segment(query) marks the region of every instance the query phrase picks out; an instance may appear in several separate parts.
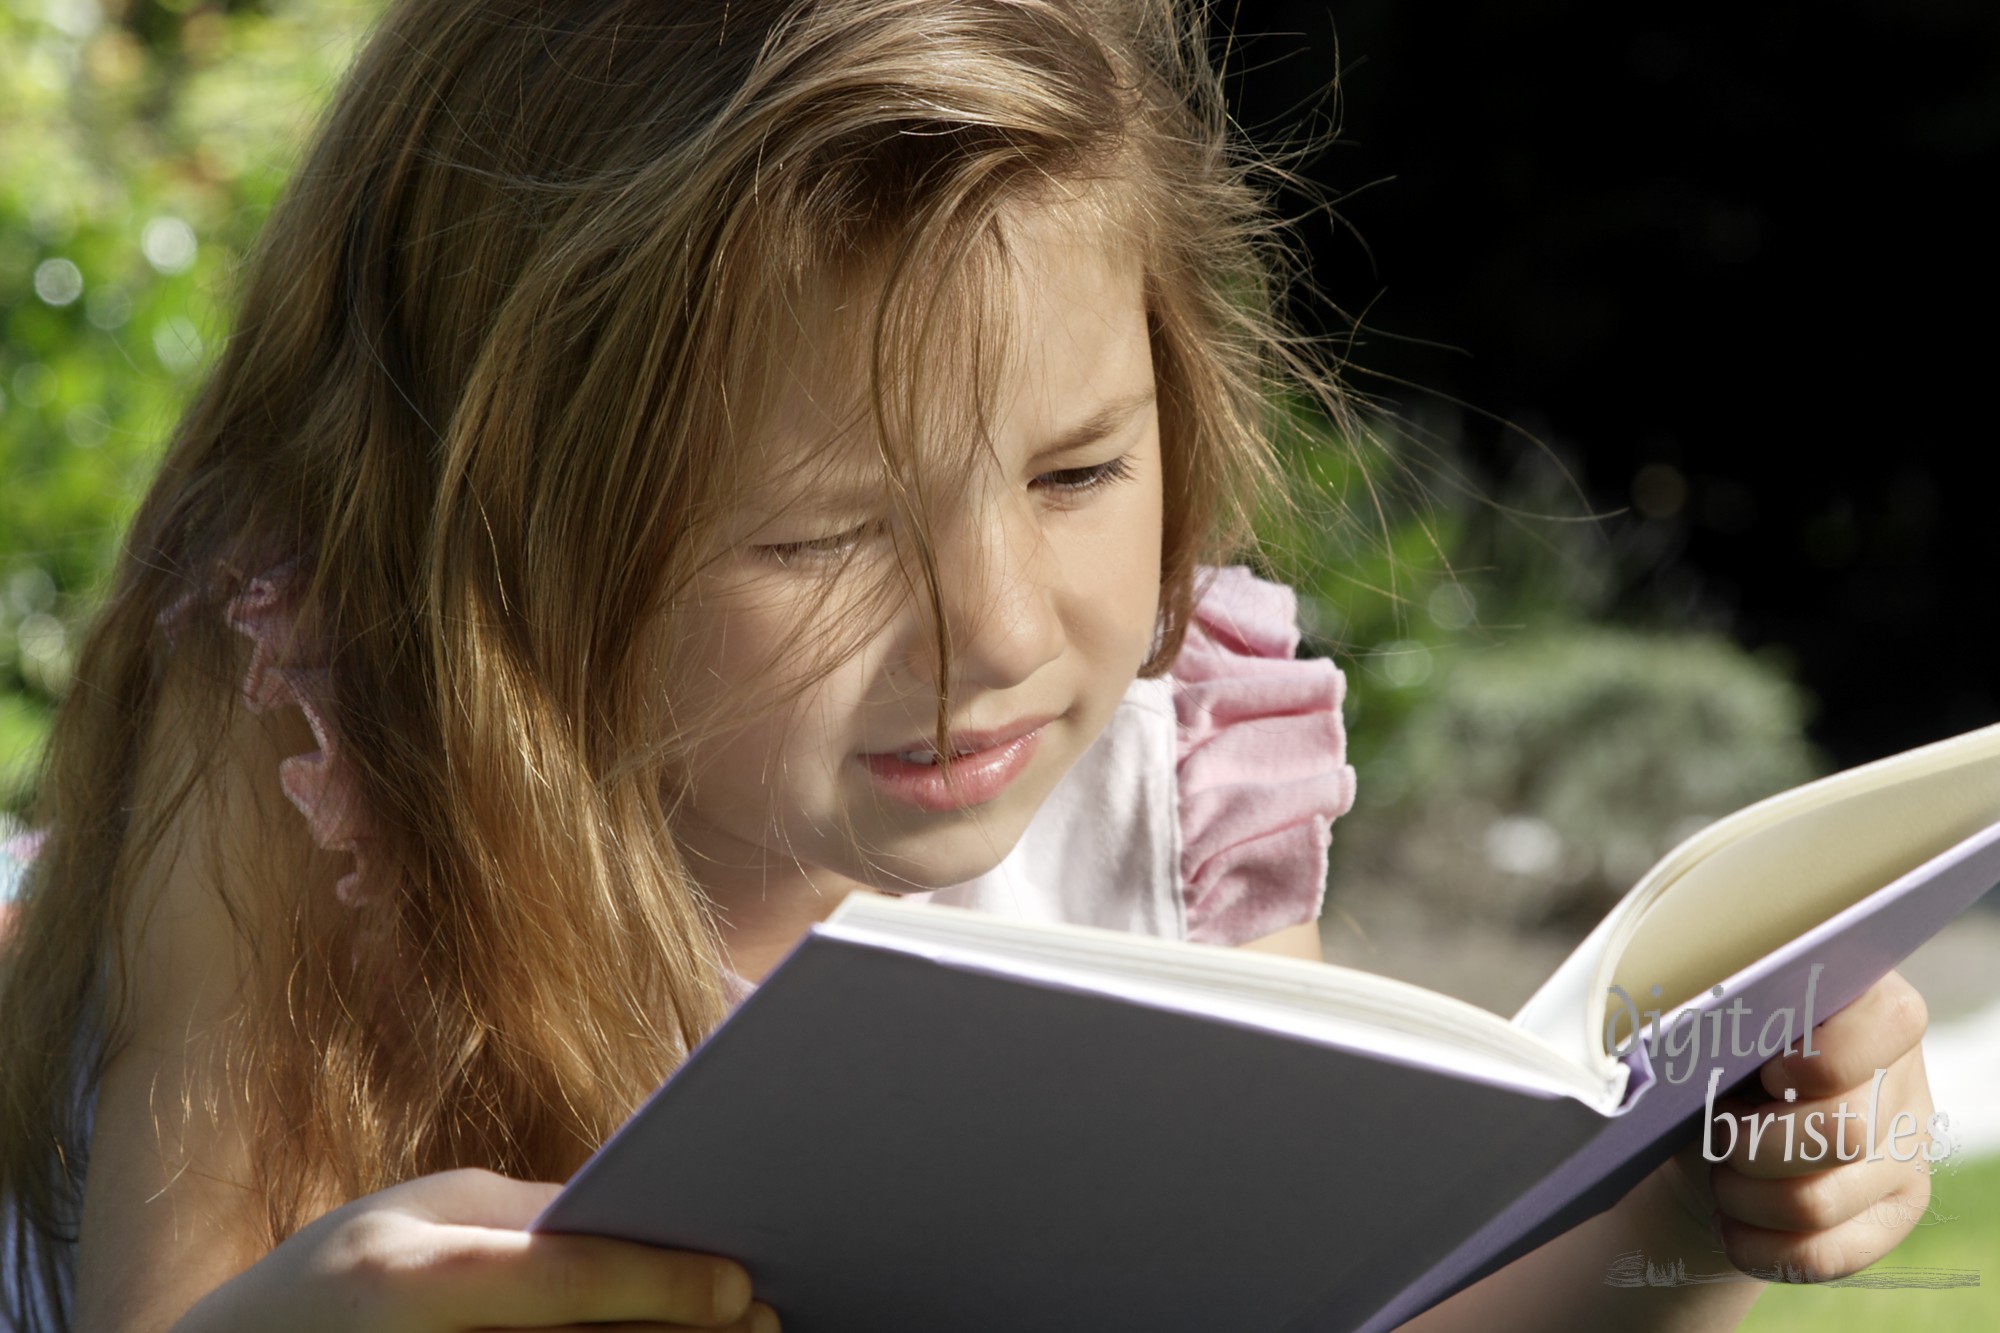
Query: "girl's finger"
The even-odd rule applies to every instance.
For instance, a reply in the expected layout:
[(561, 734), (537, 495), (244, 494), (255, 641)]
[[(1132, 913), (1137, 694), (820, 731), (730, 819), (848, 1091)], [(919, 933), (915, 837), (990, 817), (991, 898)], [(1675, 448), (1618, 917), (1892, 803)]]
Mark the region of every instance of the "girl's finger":
[(1725, 1255), (1736, 1268), (1751, 1276), (1778, 1282), (1823, 1282), (1855, 1273), (1884, 1257), (1907, 1234), (1922, 1205), (1903, 1195), (1891, 1195), (1836, 1227), (1815, 1232), (1801, 1232), (1762, 1228), (1719, 1213), (1714, 1223)]
[(1781, 1097), (1790, 1088), (1802, 1099), (1825, 1098), (1869, 1084), (1876, 1069), (1890, 1067), (1918, 1046), (1927, 1025), (1927, 1011), (1920, 993), (1893, 970), (1852, 1003), (1814, 1029), (1811, 1042), (1817, 1054), (1807, 1055), (1802, 1047), (1773, 1057), (1759, 1070), (1763, 1087), (1774, 1097)]
[[(1860, 1162), (1795, 1178), (1759, 1178), (1746, 1175), (1725, 1164), (1715, 1166), (1708, 1180), (1717, 1207), (1731, 1219), (1768, 1230), (1790, 1232), (1814, 1232), (1834, 1229), (1897, 1196), (1913, 1202), (1919, 1213), (1929, 1198), (1929, 1175), (1924, 1163), (1899, 1163), (1886, 1158), (1875, 1162)], [(1900, 1220), (1883, 1213), (1876, 1219), (1886, 1224)]]
[[(1906, 1162), (1921, 1159), (1933, 1106), (1920, 1051), (1912, 1051), (1886, 1069), (1878, 1091), (1872, 1074), (1861, 1083), (1824, 1098), (1750, 1104), (1731, 1099), (1717, 1099), (1716, 1114), (1732, 1116), (1735, 1129), (1726, 1162), (1745, 1176), (1763, 1179), (1797, 1178), (1821, 1173), (1874, 1156), (1883, 1161), (1900, 1155)], [(1719, 1146), (1732, 1138), (1729, 1129), (1718, 1124), (1709, 1133)]]
[(382, 1298), (428, 1310), (439, 1322), (507, 1329), (543, 1329), (572, 1324), (658, 1323), (716, 1330), (743, 1319), (751, 1304), (751, 1281), (741, 1265), (718, 1257), (596, 1237), (525, 1233), (516, 1230), (441, 1227), (426, 1247), (380, 1257), (372, 1266)]

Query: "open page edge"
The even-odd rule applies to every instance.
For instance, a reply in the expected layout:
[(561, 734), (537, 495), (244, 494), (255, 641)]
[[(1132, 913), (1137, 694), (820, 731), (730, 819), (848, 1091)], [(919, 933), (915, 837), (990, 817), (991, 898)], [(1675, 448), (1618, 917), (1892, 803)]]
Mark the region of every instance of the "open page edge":
[(1087, 991), (1358, 1050), (1407, 1064), (1452, 1070), (1463, 1076), (1546, 1095), (1567, 1096), (1610, 1115), (1623, 1101), (1627, 1068), (1608, 1056), (1585, 1066), (1566, 1060), (1539, 1037), (1474, 1004), (1377, 974), (1308, 960), (1182, 943), (1069, 923), (1030, 922), (954, 908), (944, 910), (852, 895), (814, 932), (923, 957), (951, 966), (1012, 976), (1055, 987)]

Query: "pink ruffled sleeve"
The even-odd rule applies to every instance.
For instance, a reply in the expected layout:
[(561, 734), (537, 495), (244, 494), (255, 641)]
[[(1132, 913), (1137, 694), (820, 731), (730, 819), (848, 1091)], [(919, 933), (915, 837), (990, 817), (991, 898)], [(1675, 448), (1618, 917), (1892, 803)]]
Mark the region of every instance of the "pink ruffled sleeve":
[(252, 641), (252, 655), (243, 686), (246, 703), (253, 713), (294, 705), (304, 714), (318, 748), (283, 760), (279, 766), (280, 783), (287, 797), (304, 816), (314, 842), (326, 850), (354, 855), (354, 865), (334, 886), (338, 899), (352, 907), (365, 899), (367, 830), (358, 782), (342, 757), (332, 723), (332, 680), (311, 636), (299, 632), (296, 581), (288, 567), (249, 580), (225, 607), (227, 623)]
[[(325, 850), (353, 855), (353, 865), (334, 886), (341, 902), (354, 906), (364, 901), (369, 834), (357, 781), (341, 756), (332, 722), (330, 671), (316, 659), (318, 646), (311, 636), (299, 632), (295, 577), (288, 565), (247, 581), (225, 607), (226, 623), (252, 641), (252, 655), (242, 687), (247, 705), (254, 714), (292, 705), (301, 710), (316, 742), (315, 750), (285, 758), (279, 765), (279, 781), (290, 802), (303, 814), (314, 842)], [(46, 833), (34, 831), (0, 840), (0, 889), (39, 855)], [(194, 603), (190, 596), (160, 616), (170, 631)], [(4, 930), (10, 911), (6, 893), (0, 893), (0, 932)]]
[(1345, 732), (1340, 712), (1345, 679), (1331, 661), (1293, 658), (1299, 639), (1296, 597), (1290, 589), (1257, 578), (1242, 566), (1204, 572), (1186, 641), (1172, 669), (1178, 740), (1177, 769), (1181, 834), (1180, 878), (1189, 939), (1233, 946), (1318, 917), (1323, 898), (1331, 822), (1353, 805), (1356, 775), (1345, 759)]
[(4, 938), (13, 912), (11, 900), (21, 877), (38, 856), (46, 837), (45, 831), (36, 830), (13, 835), (0, 840), (0, 938)]

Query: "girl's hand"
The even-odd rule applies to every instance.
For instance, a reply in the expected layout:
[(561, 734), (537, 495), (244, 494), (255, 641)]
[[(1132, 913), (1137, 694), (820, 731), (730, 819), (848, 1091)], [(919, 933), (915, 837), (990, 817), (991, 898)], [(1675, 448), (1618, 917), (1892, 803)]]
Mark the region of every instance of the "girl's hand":
[(336, 1209), (286, 1240), (259, 1262), (203, 1299), (175, 1325), (173, 1333), (259, 1333), (279, 1327), (296, 1333), (366, 1330), (370, 1333), (452, 1333), (473, 1329), (552, 1329), (594, 1325), (621, 1330), (731, 1330), (735, 1333), (778, 1333), (778, 1320), (768, 1305), (753, 1304), (750, 1279), (740, 1265), (726, 1259), (601, 1238), (529, 1233), (522, 1230), (554, 1196), (559, 1186), (522, 1182), (479, 1170), (459, 1170), (415, 1179)]
[[(1725, 1161), (1709, 1164), (1698, 1141), (1668, 1165), (1690, 1178), (1694, 1207), (1712, 1206), (1711, 1223), (1729, 1262), (1749, 1275), (1775, 1281), (1824, 1281), (1853, 1274), (1883, 1257), (1912, 1230), (1929, 1206), (1931, 1162), (1927, 1156), (1933, 1104), (1919, 1044), (1928, 1022), (1923, 998), (1898, 974), (1893, 972), (1815, 1030), (1812, 1057), (1797, 1051), (1779, 1055), (1761, 1067), (1760, 1082), (1772, 1099), (1756, 1103), (1718, 1098), (1716, 1114), (1734, 1114), (1738, 1133)], [(1753, 1153), (1746, 1117), (1770, 1121)], [(1808, 1126), (1819, 1128), (1827, 1141), (1824, 1154), (1808, 1135)], [(1715, 1149), (1720, 1150), (1729, 1136), (1717, 1119)], [(1793, 1118), (1792, 1151), (1787, 1159), (1786, 1121)], [(1876, 1071), (1885, 1070), (1876, 1096)]]

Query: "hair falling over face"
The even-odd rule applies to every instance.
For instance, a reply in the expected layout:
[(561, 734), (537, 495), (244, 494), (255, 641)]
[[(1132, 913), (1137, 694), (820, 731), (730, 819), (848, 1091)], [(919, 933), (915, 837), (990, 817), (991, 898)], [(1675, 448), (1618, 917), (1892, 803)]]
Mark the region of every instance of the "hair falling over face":
[[(721, 1015), (716, 927), (671, 832), (689, 759), (736, 719), (680, 701), (672, 622), (753, 471), (747, 446), (788, 315), (817, 284), (867, 275), (867, 388), (883, 475), (912, 535), (905, 577), (882, 596), (938, 601), (927, 513), (953, 466), (931, 447), (939, 412), (977, 413), (999, 329), (991, 292), (1007, 209), (1057, 204), (1140, 260), (1158, 400), (1165, 516), (1154, 674), (1178, 651), (1196, 568), (1248, 545), (1248, 517), (1270, 479), (1267, 402), (1302, 389), (1338, 408), (1332, 381), (1276, 314), (1289, 250), (1266, 208), (1260, 160), (1230, 137), (1200, 7), (1166, 0), (732, 0), (727, 4), (401, 0), (361, 52), (245, 271), (232, 337), (172, 434), (57, 722), (34, 820), (49, 833), (0, 961), (0, 1187), (48, 1235), (73, 1227), (86, 1139), (75, 1098), (121, 1039), (120, 982), (142, 945), (153, 854), (180, 812), (217, 790), (245, 658), (222, 608), (254, 573), (296, 569), (303, 637), (325, 647), (335, 729), (372, 821), (368, 892), (350, 909), (330, 893), (343, 859), (313, 852), (282, 870), (297, 816), (274, 810), (268, 851), (211, 859), (253, 966), (217, 1064), (255, 1133), (254, 1171), (275, 1240), (334, 1203), (419, 1174), (463, 1165), (560, 1180), (607, 1135)], [(783, 668), (802, 687), (839, 657), (833, 645)], [(938, 615), (936, 657), (950, 662), (949, 629)]]

